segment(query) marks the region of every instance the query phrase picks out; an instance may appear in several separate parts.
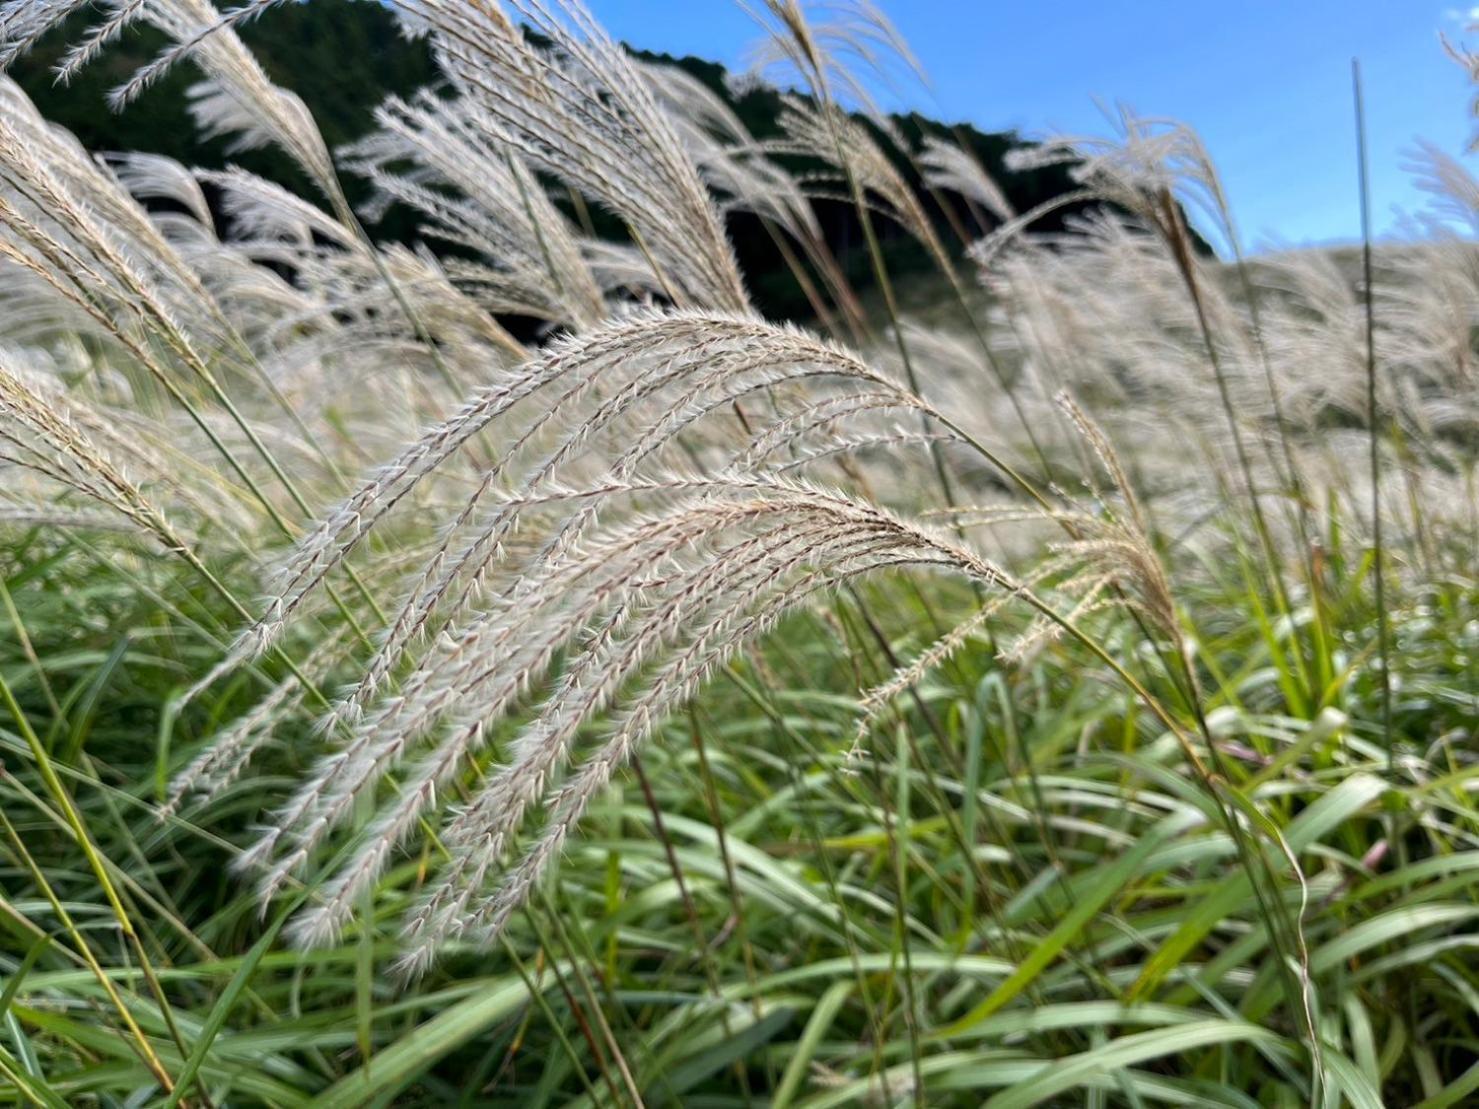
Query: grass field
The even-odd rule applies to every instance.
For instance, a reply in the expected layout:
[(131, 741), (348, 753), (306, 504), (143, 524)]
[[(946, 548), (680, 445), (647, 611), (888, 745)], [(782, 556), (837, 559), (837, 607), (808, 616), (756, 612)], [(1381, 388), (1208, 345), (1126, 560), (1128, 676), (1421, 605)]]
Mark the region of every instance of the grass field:
[[(1041, 233), (964, 150), (891, 150), (889, 133), (844, 112), (868, 78), (843, 66), (894, 45), (889, 26), (861, 8), (823, 26), (787, 0), (759, 13), (795, 99), (784, 140), (757, 146), (691, 78), (636, 64), (575, 6), (402, 0), (398, 14), (431, 37), (448, 95), (385, 102), (375, 135), (335, 152), (206, 0), (111, 3), (75, 63), (135, 18), (162, 27), (205, 74), (191, 101), (200, 127), (287, 151), (317, 190), (310, 200), (242, 171), (197, 172), (145, 154), (95, 160), (0, 79), (0, 1102), (52, 1106), (680, 1105), (703, 1106), (1461, 1106), (1479, 1101), (1479, 470), (1479, 186), (1455, 151), (1414, 155), (1435, 200), (1404, 238), (1341, 252), (1209, 256), (1185, 220), (1239, 243), (1211, 160), (1189, 127), (1123, 116), (1118, 134), (1023, 148), (1020, 167), (1072, 159), (1083, 195), (1104, 202), (1062, 234)], [(728, 210), (761, 216), (819, 311), (806, 329), (758, 317), (725, 235)], [(849, 289), (814, 220), (814, 193), (855, 201), (876, 263), (871, 291)], [(0, 2), (0, 60), (9, 60), (76, 5)], [(917, 238), (939, 273), (896, 289), (875, 241), (883, 225)], [(424, 247), (375, 244), (361, 226), (389, 203), (421, 217)], [(906, 158), (958, 204), (949, 221), (899, 173)], [(626, 236), (594, 240), (586, 206), (615, 215)], [(377, 199), (354, 212), (340, 174), (367, 178)]]

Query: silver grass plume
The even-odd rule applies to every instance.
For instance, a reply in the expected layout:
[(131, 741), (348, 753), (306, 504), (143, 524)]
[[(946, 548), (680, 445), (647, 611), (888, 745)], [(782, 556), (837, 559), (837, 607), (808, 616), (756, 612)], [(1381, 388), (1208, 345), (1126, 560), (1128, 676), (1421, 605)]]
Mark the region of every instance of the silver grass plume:
[(31, 376), (0, 362), (0, 461), (33, 471), (49, 481), (111, 511), (118, 518), (155, 538), (166, 550), (184, 553), (188, 548), (180, 533), (133, 479), (125, 474), (118, 458), (86, 431), (64, 398)]
[(731, 107), (698, 78), (676, 66), (643, 64), (641, 68), (651, 82), (662, 106), (669, 114), (706, 184), (720, 196), (725, 210), (743, 210), (764, 217), (803, 243), (821, 238), (821, 231), (810, 203), (792, 176), (768, 157)]
[[(1222, 227), (1231, 212), (1214, 164), (1196, 132), (1182, 122), (1172, 119), (1140, 116), (1127, 107), (1120, 105), (1114, 118), (1117, 133), (1111, 136), (1054, 136), (1041, 143), (1016, 148), (1007, 155), (1007, 167), (1020, 171), (1056, 165), (1068, 166), (1071, 177), (1104, 198), (1121, 204), (1170, 237), (1176, 229), (1166, 225), (1185, 218), (1174, 202), (1178, 199)], [(1234, 230), (1225, 228), (1233, 238)]]
[(1017, 214), (1002, 188), (987, 172), (977, 158), (957, 144), (945, 141), (936, 136), (927, 136), (918, 157), (926, 182), (934, 188), (956, 192), (978, 205), (1003, 223), (1010, 220)]
[[(624, 413), (639, 412), (635, 429), (618, 434), (635, 437), (606, 473), (607, 486), (619, 491), (636, 466), (695, 423), (720, 412), (729, 419), (735, 401), (751, 391), (826, 377), (852, 388), (866, 385), (877, 400), (856, 410), (923, 408), (922, 403), (835, 346), (756, 321), (690, 313), (632, 319), (581, 341), (567, 341), (529, 376), (563, 388), (487, 468), (478, 486), (422, 570), (353, 691), (332, 722), (356, 719), (416, 640), (446, 641), (456, 620), (476, 601), (485, 574), (505, 560), (505, 544), (535, 506), (561, 502), (561, 471)], [(374, 478), (333, 516), (352, 528), (340, 536), (326, 527), (305, 543), (279, 583), (278, 596), (262, 621), (240, 639), (222, 666), (227, 668), (266, 649), (312, 589), (414, 485), (450, 457), (471, 432), (463, 417), (476, 410), (480, 427), (511, 408), (522, 390), (490, 390), (491, 404), (476, 405), (436, 430)], [(553, 449), (500, 498), (495, 493), (512, 464), (545, 426), (556, 432)], [(569, 549), (595, 515), (595, 502), (555, 527), (544, 550), (547, 558)], [(341, 767), (319, 779), (354, 791), (370, 786), (383, 763), (375, 758), (360, 772)], [(807, 408), (777, 425), (798, 437)], [(818, 407), (831, 423), (847, 415), (824, 400)], [(614, 388), (612, 373), (631, 374), (624, 385), (604, 394), (592, 390)], [(649, 408), (636, 408), (645, 398), (664, 414), (653, 423)], [(891, 443), (864, 438), (862, 446), (887, 446)], [(833, 453), (853, 445), (827, 442)], [(578, 402), (593, 393), (595, 409)], [(493, 501), (480, 522), (477, 510)], [(761, 440), (775, 431), (758, 428)]]
[[(500, 458), (485, 473), (459, 520), (469, 521), (517, 452), (568, 408), (578, 418), (591, 414), (578, 404), (616, 371), (628, 376), (627, 388), (604, 400), (608, 416), (621, 413), (622, 398), (638, 399), (656, 383), (678, 381), (706, 370), (720, 382), (748, 371), (820, 372), (881, 387), (904, 399), (907, 393), (838, 345), (749, 317), (697, 312), (640, 313), (582, 335), (559, 339), (542, 356), (480, 391), (453, 416), (433, 428), (378, 471), (301, 541), (276, 582), (268, 612), (234, 645), (230, 656), (239, 660), (255, 657), (276, 638), (304, 598), (353, 552), (375, 526), (409, 494), (485, 430), (526, 403), (548, 395), (543, 412), (511, 440)], [(571, 453), (600, 426), (575, 420), (559, 454)], [(648, 431), (681, 425), (686, 406), (668, 410), (667, 420)], [(490, 553), (497, 550), (496, 540), (481, 545)]]
[[(447, 101), (424, 92), (409, 102), (391, 96), (375, 112), (379, 130), (342, 151), (348, 165), (376, 185), (381, 204), (398, 201), (417, 210), (428, 220), (422, 232), (478, 253), (482, 261), (476, 270), (464, 264), (453, 271), (485, 297), (491, 293), (491, 310), (539, 316), (560, 323), (589, 326), (606, 314), (605, 300), (581, 253), (578, 235), (547, 195), (542, 184), (514, 152), (489, 140), (492, 129), (465, 98)], [(408, 161), (413, 169), (399, 172), (393, 166)]]
[(222, 311), (178, 249), (108, 167), (86, 153), (71, 134), (46, 122), (13, 80), (0, 75), (0, 193), (18, 212), (10, 229), (12, 237), (42, 251), (90, 254), (93, 264), (70, 276), (73, 287), (88, 287), (74, 279), (89, 272), (109, 276), (90, 287), (91, 294), (153, 305), (156, 311), (187, 327), (196, 338), (211, 346), (228, 345), (230, 328)]
[[(277, 682), (250, 708), (210, 737), (201, 751), (171, 780), (164, 804), (160, 806), (156, 816), (162, 820), (174, 815), (187, 799), (197, 803), (205, 803), (218, 796), (240, 777), (258, 751), (272, 740), (275, 727), (292, 711), (300, 706), (307, 692), (299, 676), (294, 674)], [(344, 652), (344, 628), (327, 635), (299, 665), (300, 673), (320, 682)]]
[(497, 141), (537, 169), (551, 174), (620, 215), (649, 260), (664, 291), (678, 305), (744, 312), (749, 301), (719, 214), (692, 161), (648, 83), (625, 52), (598, 27), (578, 0), (555, 0), (553, 11), (537, 0), (522, 0), (513, 6), (533, 29), (552, 43), (548, 50), (531, 45), (495, 0), (400, 0), (398, 6), (428, 28), (440, 65)]
[(769, 153), (815, 159), (835, 168), (836, 174), (808, 175), (802, 182), (811, 195), (851, 200), (847, 182), (853, 180), (868, 202), (905, 229), (926, 247), (945, 273), (952, 272), (950, 258), (918, 196), (868, 127), (831, 102), (787, 97), (779, 122), (786, 136), (763, 144)]
[(879, 8), (868, 0), (763, 0), (760, 4), (744, 3), (746, 9), (765, 31), (765, 36), (751, 49), (749, 63), (752, 73), (769, 76), (782, 86), (800, 81), (820, 101), (835, 102), (840, 98), (864, 108), (870, 115), (879, 116), (869, 85), (869, 79), (892, 85), (895, 72), (901, 69), (922, 82), (924, 74), (902, 36)]
[[(343, 817), (362, 771), (395, 763), (401, 750), (446, 718), (451, 729), (410, 767), (401, 789), (359, 841), (354, 854), (325, 888), (325, 901), (309, 909), (296, 926), (300, 940), (316, 943), (332, 933), (464, 756), (485, 744), (491, 724), (507, 712), (563, 646), (576, 651), (506, 770), (490, 780), (488, 809), (494, 825), (469, 832), (486, 860), (521, 821), (524, 808), (539, 797), (551, 772), (564, 762), (579, 727), (666, 652), (675, 652), (653, 672), (652, 684), (617, 719), (605, 748), (581, 766), (575, 777), (546, 801), (550, 816), (543, 837), (506, 880), (505, 889), (464, 924), (495, 933), (553, 856), (593, 795), (656, 723), (728, 652), (808, 592), (783, 588), (791, 577), (814, 569), (838, 581), (886, 566), (918, 565), (961, 573), (993, 588), (1007, 581), (1001, 572), (950, 539), (841, 494), (804, 483), (756, 476), (693, 478), (676, 475), (645, 490), (671, 493), (672, 506), (594, 535), (560, 557), (537, 560), (526, 568), (512, 594), (443, 640), (384, 707), (367, 717), (347, 751), (329, 758), (306, 792), (283, 814), (292, 818), (289, 847), (269, 872), (263, 892), (270, 892), (303, 861), (324, 826)], [(621, 490), (606, 487), (588, 495), (609, 498)], [(773, 590), (780, 608), (763, 607)], [(282, 831), (273, 831), (265, 842), (279, 843)]]
[[(91, 0), (3, 0), (0, 4), (0, 69), (6, 69), (27, 52), (51, 29), (88, 5)], [(136, 8), (142, 5), (135, 3), (129, 6)]]
[[(491, 720), (507, 711), (548, 666), (554, 652), (604, 618), (610, 638), (648, 610), (647, 595), (717, 569), (702, 564), (679, 569), (713, 530), (748, 513), (697, 505), (682, 521), (658, 521), (592, 560), (598, 506), (633, 499), (657, 503), (683, 495), (710, 498), (713, 490), (814, 490), (739, 469), (731, 479), (640, 474), (637, 466), (690, 426), (719, 415), (730, 418), (732, 402), (750, 392), (822, 378), (846, 387), (842, 393), (798, 405), (792, 401), (760, 427), (746, 427), (728, 452), (743, 465), (825, 434), (812, 455), (911, 441), (909, 436), (837, 435), (838, 422), (873, 412), (924, 409), (923, 403), (837, 346), (746, 317), (699, 313), (643, 314), (567, 340), (479, 396), (373, 477), (304, 541), (280, 578), (268, 614), (233, 647), (227, 665), (263, 652), (320, 582), (407, 496), (482, 433), (527, 401), (539, 412), (485, 469), (483, 478), (418, 579), (340, 720), (354, 726), (349, 744), (323, 760), (245, 861), (268, 866), (263, 893), (275, 890), (388, 772), (446, 726), (451, 731), (422, 754), (351, 864), (326, 888), (327, 900), (301, 928), (305, 940), (328, 934), (468, 755), (483, 747)], [(693, 582), (629, 648), (626, 668), (606, 673), (592, 668), (593, 699), (556, 736), (555, 755), (575, 732), (683, 624), (681, 599), (695, 596)], [(481, 577), (509, 557), (505, 543), (525, 515), (562, 506), (543, 541), (491, 602), (477, 600)], [(641, 414), (641, 431), (595, 485), (570, 485), (563, 472), (583, 455), (585, 442), (615, 432), (626, 413)], [(431, 648), (390, 694), (376, 700), (400, 653), (422, 636), (431, 636)], [(745, 551), (777, 558), (793, 548), (778, 542), (746, 542)], [(767, 580), (783, 577), (802, 563), (781, 561)], [(432, 623), (431, 616), (447, 596), (455, 602)], [(634, 553), (642, 553), (624, 567), (616, 552)], [(540, 613), (555, 621), (552, 627), (537, 626)], [(546, 773), (535, 769), (528, 781), (542, 783)], [(523, 457), (524, 477), (509, 469)], [(665, 415), (651, 424), (650, 405)], [(795, 546), (798, 559), (816, 547)]]
[[(335, 196), (338, 188), (330, 156), (305, 106), (296, 95), (273, 84), (234, 31), (236, 25), (261, 13), (276, 0), (251, 0), (223, 15), (207, 0), (103, 0), (104, 18), (67, 52), (58, 70), (64, 80), (95, 59), (102, 49), (132, 23), (144, 21), (162, 30), (175, 41), (157, 57), (143, 66), (109, 96), (113, 107), (123, 107), (185, 57), (197, 62), (208, 78), (190, 89), (191, 111), (204, 135), (232, 135), (230, 149), (244, 150), (274, 142), (291, 155), (326, 195)], [(46, 31), (83, 6), (73, 0), (12, 0), (0, 8), (0, 68), (30, 48)]]
[(1440, 219), (1459, 224), (1471, 236), (1479, 233), (1479, 181), (1464, 164), (1429, 141), (1420, 140), (1414, 150), (1409, 153), (1403, 168), (1414, 177), (1419, 188), (1432, 197), (1431, 206)]

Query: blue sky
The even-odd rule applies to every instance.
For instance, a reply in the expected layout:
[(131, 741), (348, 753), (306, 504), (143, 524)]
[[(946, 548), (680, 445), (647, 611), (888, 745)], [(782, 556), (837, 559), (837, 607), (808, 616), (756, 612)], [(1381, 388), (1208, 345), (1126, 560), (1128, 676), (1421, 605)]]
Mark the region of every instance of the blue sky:
[[(1461, 35), (1470, 18), (1479, 23), (1479, 7), (1429, 0), (1238, 0), (1216, 4), (1186, 0), (876, 0), (905, 36), (932, 81), (929, 89), (913, 87), (880, 98), (887, 108), (912, 107), (993, 130), (1100, 132), (1105, 124), (1094, 99), (1123, 100), (1142, 114), (1182, 118), (1197, 128), (1221, 168), (1245, 240), (1255, 245), (1275, 239), (1293, 244), (1353, 239), (1359, 233), (1349, 60), (1360, 57), (1365, 79), (1375, 220), (1378, 233), (1393, 226), (1393, 208), (1418, 209), (1423, 199), (1401, 168), (1402, 152), (1420, 135), (1455, 154), (1463, 152), (1470, 130), (1466, 77), (1442, 52), (1438, 32)], [(586, 0), (600, 21), (616, 36), (648, 49), (695, 54), (738, 66), (757, 35), (755, 24), (733, 0)]]

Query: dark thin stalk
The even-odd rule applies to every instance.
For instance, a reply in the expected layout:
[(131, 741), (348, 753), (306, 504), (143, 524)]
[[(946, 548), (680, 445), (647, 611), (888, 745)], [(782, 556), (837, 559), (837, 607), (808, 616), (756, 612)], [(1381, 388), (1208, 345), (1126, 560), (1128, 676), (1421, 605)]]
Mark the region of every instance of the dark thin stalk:
[(869, 763), (879, 800), (879, 810), (892, 864), (891, 868), (895, 891), (893, 900), (895, 937), (903, 965), (903, 1017), (909, 1046), (913, 1088), (909, 1092), (910, 1100), (916, 1104), (928, 1104), (924, 1084), (917, 1001), (915, 993), (910, 939), (907, 916), (907, 860), (897, 835), (894, 815), (890, 812), (889, 793), (882, 780), (882, 771), (878, 760), (870, 759)]
[(1159, 223), (1191, 301), (1221, 405), (1227, 420), (1236, 457), (1246, 485), (1254, 523), (1271, 575), (1275, 599), (1281, 615), (1288, 616), (1291, 610), (1280, 560), (1258, 494), (1258, 486), (1254, 479), (1251, 460), (1237, 419), (1236, 410), (1216, 342), (1196, 269), (1193, 251), (1181, 208), (1168, 190), (1162, 190), (1158, 200), (1161, 210)]
[(1388, 614), (1386, 609), (1383, 563), (1384, 548), (1380, 499), (1379, 416), (1376, 385), (1376, 366), (1372, 242), (1370, 212), (1370, 192), (1363, 92), (1359, 60), (1352, 59), (1352, 73), (1356, 129), (1362, 239), (1362, 262), (1365, 321), (1369, 462), (1372, 491), (1373, 565), (1372, 569), (1377, 619), (1382, 701), (1382, 720), (1389, 779), (1395, 776), (1395, 756), (1393, 743)]
[[(720, 1023), (726, 1037), (733, 1035), (721, 982), (714, 964), (709, 944), (661, 811), (639, 756), (633, 755), (631, 764), (653, 822), (653, 829), (662, 847), (694, 937), (696, 954), (703, 968), (711, 993), (718, 1008)], [(753, 1103), (747, 1073), (742, 1061), (737, 1060), (733, 1066), (733, 1072), (747, 1106)]]

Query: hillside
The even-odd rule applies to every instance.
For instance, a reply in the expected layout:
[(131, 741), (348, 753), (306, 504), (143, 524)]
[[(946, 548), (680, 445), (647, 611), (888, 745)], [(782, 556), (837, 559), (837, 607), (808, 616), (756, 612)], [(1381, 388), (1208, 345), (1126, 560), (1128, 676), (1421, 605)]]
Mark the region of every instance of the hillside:
[[(425, 42), (405, 39), (384, 7), (366, 0), (316, 0), (279, 6), (240, 30), (272, 79), (301, 96), (332, 149), (350, 142), (371, 130), (373, 109), (389, 94), (405, 95), (440, 83), (441, 76)], [(51, 73), (66, 44), (75, 41), (86, 17), (83, 13), (43, 41), (10, 71), (44, 116), (72, 131), (87, 149), (97, 151), (143, 151), (166, 155), (192, 167), (219, 168), (231, 162), (312, 195), (298, 168), (275, 147), (229, 154), (222, 140), (199, 137), (188, 114), (186, 91), (199, 77), (190, 64), (176, 68), (119, 114), (108, 110), (107, 92), (161, 50), (165, 37), (151, 29), (132, 31), (67, 86), (56, 84)], [(912, 113), (891, 117), (895, 130), (917, 149), (927, 135), (943, 136), (971, 151), (1001, 185), (1013, 207), (1021, 212), (1073, 188), (1065, 166), (1012, 174), (1003, 165), (1004, 154), (1024, 141), (1014, 132), (986, 133), (967, 123), (949, 123)], [(729, 230), (742, 268), (759, 304), (771, 315), (797, 319), (808, 315), (808, 305), (772, 241), (752, 215), (733, 214)], [(777, 137), (783, 94), (755, 83), (737, 94), (723, 65), (693, 57), (680, 58), (633, 49), (644, 61), (681, 67), (719, 95), (758, 140)], [(814, 201), (827, 241), (856, 289), (866, 292), (873, 279), (856, 214), (850, 204)], [(956, 251), (983, 229), (980, 213), (956, 194), (920, 191), (943, 241)], [(918, 242), (884, 222), (879, 228), (891, 272), (901, 276), (930, 273), (933, 268)], [(393, 208), (373, 230), (381, 240), (411, 241), (417, 236), (415, 223), (406, 212)], [(1053, 230), (1082, 205), (1069, 205), (1038, 223), (1040, 229)], [(922, 184), (912, 160), (899, 156), (898, 165), (913, 187)], [(363, 184), (350, 178), (346, 183), (352, 197), (363, 196)], [(598, 227), (604, 233), (620, 237), (619, 224)]]

